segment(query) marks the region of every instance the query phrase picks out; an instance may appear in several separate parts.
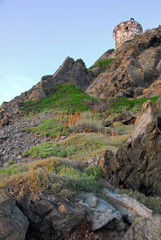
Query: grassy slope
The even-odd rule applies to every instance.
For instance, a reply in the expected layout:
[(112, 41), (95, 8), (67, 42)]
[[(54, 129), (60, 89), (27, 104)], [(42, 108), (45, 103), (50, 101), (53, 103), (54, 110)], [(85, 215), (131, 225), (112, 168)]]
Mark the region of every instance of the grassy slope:
[(83, 111), (88, 110), (88, 106), (84, 103), (84, 100), (88, 100), (95, 101), (95, 99), (86, 94), (80, 89), (71, 84), (59, 84), (48, 90), (50, 93), (47, 97), (40, 100), (30, 101), (28, 101), (22, 104), (21, 109), (24, 113), (28, 114), (31, 113), (36, 114), (34, 113), (39, 113), (45, 110), (46, 111), (54, 111), (52, 110), (63, 111), (69, 113), (73, 113), (77, 111)]
[[(84, 100), (96, 102), (96, 99), (92, 98), (77, 88), (69, 84), (62, 84), (49, 89), (49, 95), (45, 98), (38, 101), (29, 101), (22, 104), (21, 108), (23, 112), (30, 115), (53, 111), (56, 112), (52, 119), (45, 120), (38, 126), (25, 129), (25, 131), (33, 132), (40, 136), (47, 136), (51, 137), (51, 141), (34, 146), (23, 153), (24, 156), (39, 157), (45, 158), (45, 159), (31, 164), (9, 165), (13, 162), (9, 162), (8, 166), (0, 171), (0, 177), (1, 187), (4, 188), (9, 183), (14, 181), (26, 183), (31, 187), (45, 191), (53, 192), (71, 199), (77, 191), (97, 191), (98, 189), (96, 173), (100, 169), (88, 170), (80, 171), (79, 165), (84, 160), (86, 160), (91, 157), (94, 157), (109, 149), (116, 152), (118, 147), (127, 140), (130, 134), (131, 126), (126, 126), (118, 122), (114, 124), (113, 132), (118, 133), (118, 135), (108, 136), (104, 130), (103, 132), (99, 129), (103, 129), (102, 120), (109, 116), (116, 115), (124, 110), (133, 111), (137, 111), (143, 102), (147, 101), (149, 98), (143, 98), (131, 100), (124, 98), (115, 99), (111, 102), (108, 110), (103, 113), (96, 113), (86, 105)], [(67, 136), (67, 138), (56, 143), (54, 138), (57, 136)], [(155, 212), (160, 213), (160, 205), (159, 203), (158, 208), (155, 203)], [(151, 100), (154, 106), (158, 98), (154, 96)], [(60, 157), (68, 157), (74, 160), (61, 159)], [(53, 156), (59, 157), (58, 159)]]

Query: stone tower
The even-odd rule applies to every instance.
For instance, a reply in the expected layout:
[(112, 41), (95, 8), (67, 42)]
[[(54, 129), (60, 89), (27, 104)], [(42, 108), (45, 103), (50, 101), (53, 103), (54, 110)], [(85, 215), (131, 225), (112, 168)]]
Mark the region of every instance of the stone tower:
[(118, 25), (117, 25), (113, 31), (113, 35), (115, 43), (115, 49), (116, 49), (124, 42), (132, 39), (136, 36), (143, 33), (143, 30), (141, 25), (132, 18), (128, 21), (124, 22), (122, 22)]

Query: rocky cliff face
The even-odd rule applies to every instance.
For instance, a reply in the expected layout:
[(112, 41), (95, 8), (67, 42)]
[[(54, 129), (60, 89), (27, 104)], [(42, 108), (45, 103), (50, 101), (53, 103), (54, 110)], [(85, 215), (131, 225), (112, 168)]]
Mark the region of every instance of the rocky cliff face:
[(107, 151), (104, 156), (104, 167), (106, 175), (113, 185), (118, 186), (122, 185), (127, 188), (140, 191), (147, 195), (157, 195), (161, 196), (161, 174), (160, 176), (161, 168), (161, 140), (160, 115), (161, 117), (160, 107), (161, 97), (157, 104), (157, 114), (156, 121), (154, 117), (151, 103), (149, 102), (144, 103), (140, 111), (138, 112), (135, 125), (134, 126), (130, 137), (127, 143), (121, 147), (120, 147), (115, 156), (111, 151)]
[(93, 80), (92, 84), (88, 87), (87, 92), (92, 95), (103, 98), (114, 97), (136, 97), (143, 94), (143, 90), (149, 87), (151, 84), (160, 79), (161, 73), (160, 65), (161, 63), (161, 28), (155, 28), (157, 29), (148, 30), (143, 34), (136, 37), (132, 40), (126, 42), (121, 45), (115, 52), (114, 60), (112, 62), (107, 68), (106, 71), (100, 74)]

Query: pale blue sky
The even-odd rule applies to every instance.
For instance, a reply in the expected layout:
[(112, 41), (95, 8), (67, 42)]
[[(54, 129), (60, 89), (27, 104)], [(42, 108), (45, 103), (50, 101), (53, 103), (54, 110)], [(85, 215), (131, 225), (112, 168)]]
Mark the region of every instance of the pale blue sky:
[(0, 104), (11, 99), (22, 92), (27, 90), (39, 81), (43, 75), (53, 74), (62, 63), (67, 56), (73, 57), (75, 59), (82, 58), (87, 67), (91, 66), (103, 53), (109, 49), (114, 48), (114, 43), (112, 33), (115, 26), (121, 22), (128, 20), (132, 17), (137, 21), (142, 24), (143, 30), (154, 28), (161, 24), (161, 0), (117, 0), (113, 1), (109, 0), (0, 0)]

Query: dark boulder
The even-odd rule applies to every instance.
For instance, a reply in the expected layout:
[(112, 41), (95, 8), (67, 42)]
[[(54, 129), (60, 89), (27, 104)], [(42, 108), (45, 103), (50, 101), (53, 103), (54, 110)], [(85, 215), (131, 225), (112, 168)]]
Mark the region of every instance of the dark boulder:
[(85, 216), (85, 212), (83, 207), (79, 204), (73, 204), (69, 202), (69, 201), (55, 195), (49, 195), (41, 193), (32, 193), (22, 198), (17, 200), (19, 207), (28, 218), (30, 223), (28, 232), (27, 233), (27, 239), (30, 239), (30, 237), (35, 237), (35, 238), (48, 240), (55, 239), (61, 239), (66, 234), (68, 234), (78, 226), (80, 225)]
[(3, 240), (21, 240), (25, 239), (25, 237), (28, 227), (29, 223), (27, 218), (16, 205), (16, 201), (12, 199), (7, 199), (1, 202), (0, 203), (0, 239)]

